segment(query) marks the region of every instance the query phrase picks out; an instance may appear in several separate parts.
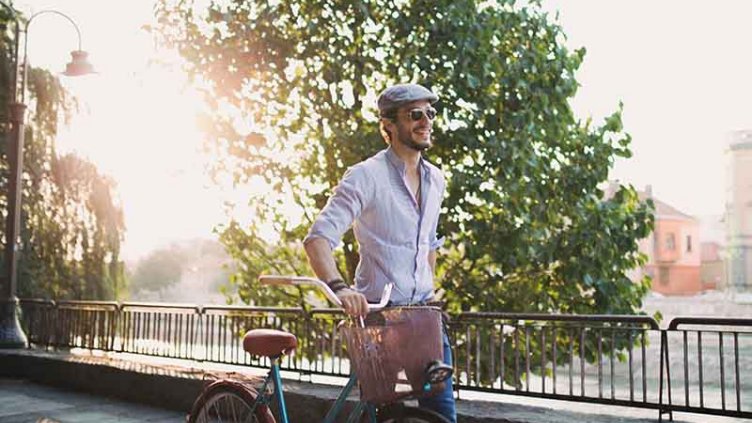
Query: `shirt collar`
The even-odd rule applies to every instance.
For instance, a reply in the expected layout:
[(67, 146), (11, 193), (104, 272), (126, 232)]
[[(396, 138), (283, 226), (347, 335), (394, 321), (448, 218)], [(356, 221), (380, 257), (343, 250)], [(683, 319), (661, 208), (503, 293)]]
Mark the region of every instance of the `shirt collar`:
[[(404, 161), (396, 154), (393, 148), (390, 145), (386, 150), (386, 156), (389, 161), (400, 173), (404, 175), (406, 168)], [(419, 165), (422, 171), (423, 176), (429, 176), (429, 169), (425, 160), (421, 154), (419, 161)]]

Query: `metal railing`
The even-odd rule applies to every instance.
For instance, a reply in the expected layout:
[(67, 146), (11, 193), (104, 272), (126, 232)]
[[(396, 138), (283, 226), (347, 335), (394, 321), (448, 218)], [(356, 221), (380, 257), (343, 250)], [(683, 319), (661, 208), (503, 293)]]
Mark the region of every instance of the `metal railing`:
[[(746, 418), (752, 417), (752, 356), (752, 319), (745, 319), (681, 317), (672, 320), (666, 330), (662, 332), (662, 355), (667, 365), (665, 378), (660, 381), (666, 384), (666, 394), (671, 411), (703, 413)], [(675, 400), (671, 393), (676, 393), (678, 388), (681, 400)]]
[[(453, 350), (456, 386), (460, 389), (544, 398), (645, 408), (659, 410), (659, 419), (675, 411), (752, 418), (752, 398), (752, 378), (752, 319), (676, 318), (663, 330), (653, 318), (642, 316), (521, 314), (517, 313), (462, 313), (453, 317), (448, 327)], [(347, 377), (350, 372), (345, 343), (337, 328), (344, 315), (336, 309), (315, 309), (224, 306), (193, 306), (181, 304), (22, 300), (22, 323), (31, 343), (47, 348), (81, 348), (259, 367), (268, 366), (268, 358), (250, 356), (242, 350), (241, 340), (245, 332), (253, 328), (273, 328), (291, 332), (299, 338), (296, 354), (284, 358), (281, 367), (305, 375), (317, 374)]]
[(659, 375), (655, 363), (648, 363), (649, 339), (659, 340), (659, 329), (656, 320), (643, 316), (589, 316), (493, 313), (465, 313), (457, 317), (454, 331), (457, 335), (454, 355), (459, 379), (463, 387), (485, 391), (540, 397), (654, 408), (658, 407), (658, 395), (649, 396), (648, 374)]

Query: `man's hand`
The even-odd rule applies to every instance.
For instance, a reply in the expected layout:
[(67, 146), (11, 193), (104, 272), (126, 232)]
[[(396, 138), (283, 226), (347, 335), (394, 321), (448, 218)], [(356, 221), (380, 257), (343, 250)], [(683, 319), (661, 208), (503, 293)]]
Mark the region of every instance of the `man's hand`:
[(355, 316), (365, 316), (368, 311), (368, 306), (367, 301), (364, 295), (350, 288), (346, 288), (338, 291), (336, 295), (342, 303), (342, 307), (348, 315)]

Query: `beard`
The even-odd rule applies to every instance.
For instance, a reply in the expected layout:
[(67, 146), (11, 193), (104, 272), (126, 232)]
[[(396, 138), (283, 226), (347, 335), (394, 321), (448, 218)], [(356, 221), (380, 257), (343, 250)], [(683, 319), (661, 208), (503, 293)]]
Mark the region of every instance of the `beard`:
[(412, 133), (408, 130), (403, 130), (403, 128), (399, 128), (397, 136), (398, 142), (416, 151), (421, 152), (426, 150), (432, 146), (430, 134), (425, 140), (417, 141), (414, 138)]

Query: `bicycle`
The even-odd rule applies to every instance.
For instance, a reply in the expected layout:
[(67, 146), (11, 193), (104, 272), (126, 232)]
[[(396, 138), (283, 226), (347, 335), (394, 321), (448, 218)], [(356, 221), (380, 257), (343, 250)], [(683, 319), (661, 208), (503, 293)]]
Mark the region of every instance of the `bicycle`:
[[(380, 303), (369, 305), (369, 317), (378, 316), (376, 320), (384, 319), (376, 325), (366, 325), (364, 319), (349, 320), (343, 329), (352, 363), (355, 370), (322, 421), (326, 423), (334, 423), (342, 412), (348, 396), (354, 387), (360, 383), (361, 398), (347, 416), (347, 422), (382, 423), (386, 422), (447, 423), (444, 417), (428, 409), (403, 405), (402, 401), (430, 394), (443, 386), (443, 382), (452, 376), (453, 368), (441, 362), (440, 357), (423, 361), (420, 371), (416, 371), (414, 363), (406, 364), (383, 359), (390, 342), (398, 342), (403, 338), (430, 331), (440, 330), (440, 310), (433, 307), (401, 308), (386, 308), (393, 284), (385, 286)], [(268, 357), (272, 365), (259, 390), (249, 380), (221, 379), (207, 385), (194, 403), (188, 419), (188, 423), (228, 422), (277, 423), (269, 407), (276, 400), (280, 423), (289, 423), (279, 365), (281, 359), (297, 348), (297, 339), (292, 333), (274, 329), (252, 329), (244, 336), (243, 345), (246, 352), (255, 355)], [(321, 289), (332, 303), (341, 306), (340, 301), (324, 282), (313, 278), (291, 276), (261, 276), (260, 281), (265, 284), (278, 285), (311, 285)], [(394, 382), (401, 365), (413, 389), (403, 392), (394, 392)], [(401, 314), (412, 314), (419, 317), (398, 321), (389, 319), (400, 318)], [(441, 347), (426, 342), (427, 347), (441, 351)], [(420, 347), (410, 346), (414, 350), (424, 354)]]

